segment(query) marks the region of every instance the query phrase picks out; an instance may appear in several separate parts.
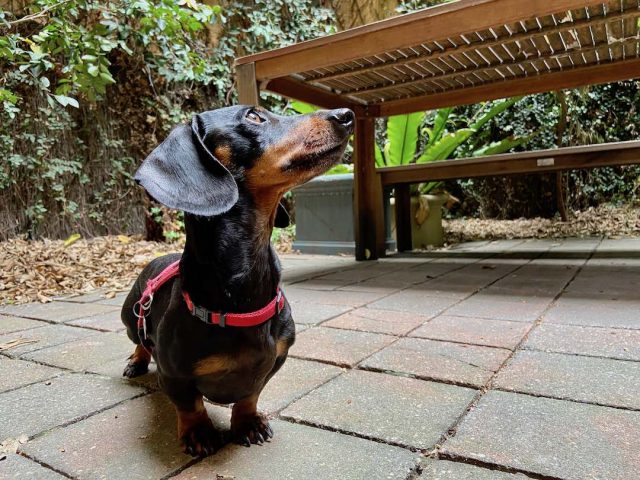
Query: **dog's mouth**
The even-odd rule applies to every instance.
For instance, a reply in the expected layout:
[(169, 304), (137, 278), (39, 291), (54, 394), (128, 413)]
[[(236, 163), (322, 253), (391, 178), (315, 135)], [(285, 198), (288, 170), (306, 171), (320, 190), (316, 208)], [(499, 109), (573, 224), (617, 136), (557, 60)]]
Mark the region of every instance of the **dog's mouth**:
[(348, 142), (348, 138), (339, 143), (327, 148), (307, 153), (293, 160), (287, 164), (283, 170), (286, 172), (297, 171), (309, 171), (318, 174), (322, 173), (336, 164), (340, 160)]

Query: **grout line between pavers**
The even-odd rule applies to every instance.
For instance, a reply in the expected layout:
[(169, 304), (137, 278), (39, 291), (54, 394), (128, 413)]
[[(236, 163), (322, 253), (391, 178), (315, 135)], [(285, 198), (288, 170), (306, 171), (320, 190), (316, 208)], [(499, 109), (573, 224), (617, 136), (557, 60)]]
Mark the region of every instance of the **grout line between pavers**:
[(28, 459), (49, 470), (51, 470), (64, 477), (72, 480), (76, 480), (77, 478), (67, 473), (48, 464), (47, 463), (27, 454), (28, 453), (22, 452), (16, 453), (16, 454)]
[(439, 459), (445, 460), (457, 463), (465, 464), (474, 466), (489, 470), (490, 471), (498, 471), (511, 474), (522, 474), (532, 479), (539, 480), (567, 480), (563, 478), (546, 475), (526, 470), (490, 462), (486, 462), (472, 458), (450, 453), (446, 453), (440, 455)]
[(527, 351), (544, 353), (557, 354), (569, 356), (589, 358), (600, 359), (629, 362), (640, 363), (640, 358), (630, 358), (612, 357), (604, 355), (589, 354), (583, 353), (569, 352), (557, 350), (549, 349), (544, 349), (528, 347), (526, 348), (522, 348), (521, 351)]
[[(435, 445), (434, 453), (438, 459), (441, 454), (441, 448), (448, 439), (453, 437), (457, 432), (457, 428), (470, 411), (476, 407), (484, 395), (493, 388), (493, 384), (499, 373), (508, 365), (518, 352), (522, 350), (522, 347), (526, 342), (533, 331), (542, 323), (542, 319), (549, 309), (551, 309), (566, 290), (567, 287), (572, 283), (582, 270), (584, 266), (591, 259), (598, 247), (602, 242), (602, 238), (584, 261), (577, 269), (561, 290), (541, 313), (529, 331), (524, 336), (508, 357), (504, 361), (478, 393), (465, 410)], [(539, 258), (550, 251), (540, 252)], [(552, 479), (555, 477), (546, 477)]]

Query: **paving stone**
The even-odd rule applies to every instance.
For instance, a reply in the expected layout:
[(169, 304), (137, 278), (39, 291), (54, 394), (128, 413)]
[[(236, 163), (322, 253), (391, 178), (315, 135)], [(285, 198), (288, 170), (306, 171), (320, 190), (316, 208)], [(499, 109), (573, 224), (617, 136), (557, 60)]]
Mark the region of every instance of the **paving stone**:
[(306, 304), (312, 303), (331, 305), (339, 305), (353, 307), (359, 307), (374, 301), (384, 296), (384, 293), (364, 292), (325, 291), (317, 291), (304, 289), (293, 286), (289, 286), (284, 289), (288, 300), (293, 304), (299, 303)]
[(4, 358), (0, 357), (0, 372), (4, 372), (0, 377), (0, 392), (20, 387), (56, 376), (63, 371), (50, 367), (16, 359)]
[(443, 450), (445, 454), (459, 455), (484, 462), (515, 468), (524, 471), (571, 480), (601, 479), (614, 480), (627, 480), (638, 477), (638, 452), (640, 448), (640, 412), (635, 412), (611, 408), (505, 392), (489, 391), (476, 406), (460, 423), (456, 435), (445, 443)]
[(116, 294), (113, 298), (108, 299), (106, 298), (100, 299), (95, 302), (96, 304), (109, 305), (121, 307), (125, 300), (128, 295), (130, 288), (125, 292)]
[(477, 387), (483, 386), (501, 366), (510, 354), (509, 350), (413, 338), (403, 338), (364, 361), (362, 367), (413, 375), (427, 380), (438, 380)]
[(54, 471), (47, 468), (29, 459), (17, 454), (9, 453), (6, 458), (0, 461), (0, 479), (7, 480), (63, 480), (67, 478)]
[(389, 291), (406, 288), (416, 284), (423, 283), (428, 279), (428, 275), (423, 271), (412, 269), (404, 269), (401, 271), (397, 271), (383, 274), (366, 280), (348, 284), (340, 288), (340, 290), (347, 291), (370, 291), (374, 292), (385, 291)]
[(90, 303), (85, 304), (57, 301), (47, 303), (35, 303), (0, 307), (0, 314), (5, 314), (60, 323), (75, 319), (117, 310), (117, 307)]
[(105, 293), (106, 295), (106, 290), (101, 288), (100, 289), (96, 289), (88, 293), (83, 294), (69, 295), (58, 299), (66, 302), (81, 303), (92, 303), (101, 300), (106, 300)]
[(368, 305), (370, 308), (403, 312), (414, 313), (428, 317), (433, 317), (458, 302), (458, 299), (454, 297), (447, 297), (429, 296), (420, 290), (408, 289), (392, 294), (380, 300), (374, 302)]
[(599, 356), (619, 359), (640, 361), (640, 331), (636, 330), (618, 329), (579, 326), (547, 324), (543, 323), (532, 332), (525, 343), (524, 348), (564, 353)]
[(69, 321), (67, 324), (70, 325), (80, 326), (85, 328), (89, 328), (101, 331), (107, 331), (116, 332), (125, 330), (125, 326), (120, 317), (120, 309), (102, 314), (92, 316)]
[(23, 355), (24, 358), (76, 371), (91, 371), (93, 367), (101, 364), (108, 360), (119, 359), (123, 362), (132, 354), (135, 346), (124, 333), (100, 333), (90, 337), (43, 349)]
[(348, 280), (339, 280), (331, 278), (320, 277), (318, 278), (314, 278), (300, 282), (295, 283), (296, 288), (312, 290), (317, 290), (330, 291), (335, 290), (343, 286), (352, 282)]
[(541, 315), (553, 300), (553, 296), (515, 295), (512, 291), (494, 288), (488, 288), (454, 306), (447, 311), (447, 315), (466, 316), (526, 322), (533, 322)]
[(295, 343), (289, 352), (291, 356), (324, 361), (343, 366), (351, 366), (356, 364), (373, 353), (394, 341), (395, 337), (379, 334), (320, 327), (308, 329), (297, 336)]
[(636, 362), (531, 351), (522, 351), (517, 353), (508, 366), (500, 371), (494, 383), (496, 388), (512, 391), (599, 404), (640, 410), (640, 363)]
[(348, 311), (353, 307), (342, 305), (327, 305), (309, 302), (291, 303), (292, 317), (296, 323), (307, 324), (316, 324), (337, 316)]
[(443, 460), (436, 461), (434, 460), (428, 460), (425, 464), (422, 474), (419, 478), (426, 480), (526, 480), (531, 477), (521, 474), (514, 474), (488, 469), (466, 464)]
[(260, 397), (258, 406), (259, 410), (268, 413), (275, 412), (285, 407), (302, 396), (343, 372), (342, 368), (315, 362), (302, 360), (294, 358), (288, 358), (283, 366), (267, 384)]
[[(90, 479), (159, 479), (187, 464), (193, 458), (182, 453), (177, 439), (175, 409), (164, 394), (157, 393), (129, 401), (62, 429), (52, 431), (23, 446), (23, 451), (42, 462), (81, 480)], [(228, 425), (227, 409), (208, 405), (208, 409), (215, 423)]]
[(393, 443), (421, 448), (431, 448), (465, 410), (476, 394), (475, 390), (461, 387), (366, 371), (351, 371), (334, 379), (291, 405), (283, 411), (282, 415), (297, 420), (359, 434)]
[(640, 288), (640, 275), (637, 268), (618, 266), (592, 266), (588, 265), (583, 268), (579, 274), (566, 289), (569, 292), (575, 292), (587, 296), (594, 294), (601, 294), (608, 295), (619, 298), (624, 298), (637, 299)]
[(565, 324), (640, 329), (640, 298), (621, 298), (605, 295), (570, 293), (566, 293), (560, 297), (556, 303), (546, 314), (544, 320), (547, 323)]
[(0, 335), (44, 326), (48, 325), (47, 323), (40, 321), (5, 315), (0, 315)]
[(88, 367), (88, 371), (113, 378), (126, 384), (137, 385), (141, 385), (151, 390), (159, 390), (158, 378), (157, 378), (155, 361), (152, 360), (149, 366), (149, 373), (131, 379), (123, 377), (122, 374), (127, 363), (127, 360), (123, 358), (118, 358), (114, 360), (100, 362)]
[(250, 480), (262, 480), (268, 478), (283, 480), (294, 480), (318, 478), (327, 479), (367, 480), (374, 479), (406, 479), (417, 460), (417, 455), (407, 450), (350, 436), (301, 425), (280, 421), (271, 421), (276, 437), (262, 447), (245, 448), (240, 446), (230, 445), (214, 455), (180, 473), (174, 480), (210, 480), (214, 474), (219, 478)]
[(4, 417), (0, 427), (0, 438), (17, 437), (23, 434), (31, 436), (57, 426), (74, 420), (124, 400), (143, 393), (143, 389), (105, 378), (83, 374), (67, 374), (42, 382), (0, 394), (0, 411), (12, 413)]
[(98, 334), (97, 332), (85, 329), (63, 325), (48, 325), (46, 326), (12, 333), (0, 336), (0, 346), (5, 346), (17, 341), (24, 342), (12, 347), (3, 348), (2, 352), (11, 356), (18, 356), (23, 354), (52, 346), (63, 344), (72, 341), (93, 336)]
[(364, 307), (354, 310), (330, 320), (323, 325), (331, 327), (395, 335), (403, 335), (407, 333), (430, 319), (426, 317), (412, 313), (396, 312), (391, 312), (388, 310), (379, 310)]
[(442, 315), (437, 317), (410, 333), (410, 336), (472, 344), (505, 348), (513, 350), (532, 326), (526, 323), (468, 317)]

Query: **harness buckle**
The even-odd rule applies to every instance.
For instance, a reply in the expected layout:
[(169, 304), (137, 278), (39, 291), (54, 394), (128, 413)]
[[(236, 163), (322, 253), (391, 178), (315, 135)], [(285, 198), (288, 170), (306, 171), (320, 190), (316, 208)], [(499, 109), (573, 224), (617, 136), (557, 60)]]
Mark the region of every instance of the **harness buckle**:
[(198, 318), (202, 321), (206, 323), (210, 323), (210, 313), (206, 308), (195, 305), (194, 305), (191, 311), (192, 315)]

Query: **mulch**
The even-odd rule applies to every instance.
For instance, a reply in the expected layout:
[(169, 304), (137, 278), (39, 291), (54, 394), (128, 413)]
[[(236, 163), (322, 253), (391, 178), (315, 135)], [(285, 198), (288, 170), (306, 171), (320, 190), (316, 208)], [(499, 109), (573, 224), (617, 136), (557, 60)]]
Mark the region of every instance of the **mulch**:
[[(114, 297), (118, 292), (127, 291), (143, 267), (154, 258), (169, 253), (181, 251), (184, 245), (183, 239), (171, 244), (144, 241), (141, 237), (120, 235), (85, 239), (73, 236), (66, 240), (49, 240), (29, 241), (22, 239), (14, 239), (0, 243), (0, 304), (8, 304), (32, 302), (48, 302), (57, 297), (80, 294), (102, 289), (106, 298)], [(552, 219), (487, 220), (475, 219), (444, 220), (447, 245), (468, 241), (501, 239), (583, 237), (598, 235), (607, 237), (640, 236), (640, 207), (602, 207), (581, 212), (574, 212), (570, 221), (564, 222)], [(291, 237), (283, 235), (277, 249), (281, 252), (291, 251)]]

